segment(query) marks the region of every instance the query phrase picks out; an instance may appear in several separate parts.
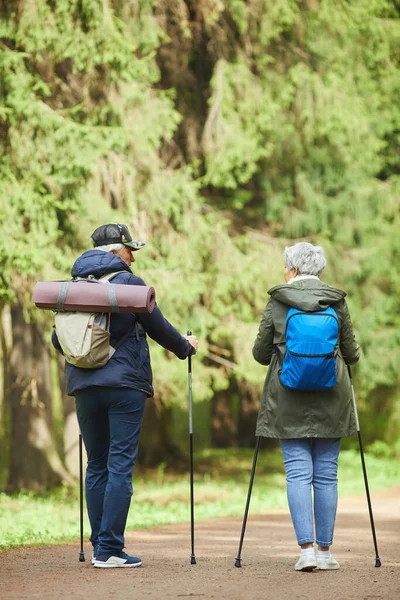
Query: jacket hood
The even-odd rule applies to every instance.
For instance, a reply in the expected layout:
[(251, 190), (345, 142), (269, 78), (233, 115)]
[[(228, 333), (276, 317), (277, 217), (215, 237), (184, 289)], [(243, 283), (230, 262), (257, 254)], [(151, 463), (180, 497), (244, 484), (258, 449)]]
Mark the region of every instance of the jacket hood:
[(72, 277), (87, 277), (91, 274), (97, 278), (112, 272), (121, 271), (127, 271), (130, 275), (132, 272), (127, 264), (119, 257), (111, 253), (94, 249), (85, 252), (78, 258), (72, 267), (71, 272)]
[(291, 307), (295, 307), (305, 311), (311, 312), (324, 309), (341, 301), (347, 294), (343, 291), (332, 287), (318, 279), (311, 278), (309, 279), (301, 279), (290, 284), (285, 284), (273, 287), (268, 292), (271, 297), (282, 303)]

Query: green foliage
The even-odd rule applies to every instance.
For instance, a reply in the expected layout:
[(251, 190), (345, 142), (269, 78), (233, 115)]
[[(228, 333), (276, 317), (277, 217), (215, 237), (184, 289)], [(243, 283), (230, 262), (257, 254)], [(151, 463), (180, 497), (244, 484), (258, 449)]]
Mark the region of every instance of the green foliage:
[[(1, 236), (0, 255), (5, 285), (1, 291), (4, 298), (12, 298), (18, 276), (39, 278), (45, 270), (48, 277), (53, 268), (65, 272), (73, 254), (67, 250), (81, 247), (79, 217), (85, 210), (85, 192), (88, 183), (99, 170), (101, 162), (119, 154), (124, 175), (136, 175), (135, 160), (123, 160), (131, 152), (143, 158), (157, 147), (162, 136), (171, 135), (179, 119), (168, 96), (151, 90), (151, 84), (159, 77), (153, 57), (154, 48), (159, 43), (161, 32), (155, 25), (150, 2), (118, 2), (113, 10), (107, 3), (89, 2), (60, 2), (20, 3), (19, 12), (12, 13), (2, 23), (4, 39), (0, 55), (0, 71), (5, 74), (0, 85), (0, 105), (2, 148), (0, 155), (1, 176), (0, 181), (0, 222), (7, 224), (7, 236)], [(119, 88), (124, 88), (124, 95), (119, 95)]]
[[(183, 333), (190, 327), (200, 337), (201, 347), (195, 361), (194, 400), (208, 401), (216, 390), (227, 389), (232, 380), (245, 381), (261, 389), (265, 370), (254, 363), (250, 352), (269, 287), (282, 281), (284, 247), (302, 238), (324, 245), (329, 262), (325, 280), (348, 291), (350, 307), (363, 354), (355, 379), (362, 421), (367, 424), (369, 441), (378, 436), (394, 442), (400, 428), (399, 405), (400, 285), (399, 265), (399, 90), (400, 11), (390, 0), (355, 0), (351, 2), (308, 0), (223, 0), (199, 2), (194, 15), (183, 0), (103, 0), (21, 0), (2, 4), (0, 28), (0, 293), (3, 304), (20, 295), (27, 305), (34, 280), (67, 277), (72, 260), (88, 246), (89, 235), (100, 222), (123, 221), (148, 244), (138, 257), (134, 270), (155, 287), (162, 311)], [(157, 346), (152, 349), (156, 391), (165, 403), (185, 406), (186, 369)]]
[[(277, 236), (292, 239), (305, 238), (323, 245), (327, 250), (331, 265), (326, 280), (347, 290), (357, 335), (363, 350), (362, 360), (356, 370), (357, 391), (363, 416), (367, 405), (373, 420), (369, 433), (393, 430), (391, 418), (398, 422), (395, 413), (399, 391), (399, 309), (400, 280), (396, 266), (399, 250), (397, 231), (399, 223), (399, 201), (398, 136), (400, 112), (397, 100), (400, 80), (398, 46), (400, 31), (399, 12), (391, 2), (358, 0), (351, 3), (305, 2), (300, 13), (298, 2), (227, 2), (240, 34), (231, 71), (237, 78), (229, 78), (226, 67), (221, 76), (217, 62), (212, 81), (213, 90), (208, 119), (213, 118), (213, 136), (220, 144), (205, 146), (206, 168), (205, 181), (226, 189), (238, 189), (249, 181), (250, 194), (221, 194), (220, 206), (242, 211), (241, 220), (255, 219), (260, 229), (264, 218)], [(233, 130), (234, 145), (228, 136), (226, 146), (222, 134)], [(384, 403), (378, 409), (376, 396)]]
[(268, 89), (263, 89), (260, 81), (251, 71), (248, 65), (240, 61), (235, 64), (228, 64), (221, 59), (216, 66), (212, 84), (214, 93), (210, 100), (210, 109), (203, 133), (203, 145), (206, 155), (206, 174), (202, 183), (234, 190), (241, 183), (247, 183), (257, 169), (260, 160), (270, 155), (272, 148), (271, 144), (266, 143), (265, 137), (269, 131), (277, 108), (274, 103)]

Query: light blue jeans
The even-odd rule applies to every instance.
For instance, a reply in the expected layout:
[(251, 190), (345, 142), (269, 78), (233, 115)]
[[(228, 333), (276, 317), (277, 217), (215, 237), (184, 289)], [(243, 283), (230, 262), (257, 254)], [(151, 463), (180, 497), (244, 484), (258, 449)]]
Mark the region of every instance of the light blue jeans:
[[(299, 545), (316, 542), (319, 546), (332, 546), (338, 496), (337, 489), (337, 481), (338, 459), (340, 448), (340, 438), (303, 438), (301, 439), (292, 439), (280, 440), (284, 461), (286, 473), (288, 503), (297, 539)], [(313, 511), (315, 522), (315, 538), (314, 535)]]

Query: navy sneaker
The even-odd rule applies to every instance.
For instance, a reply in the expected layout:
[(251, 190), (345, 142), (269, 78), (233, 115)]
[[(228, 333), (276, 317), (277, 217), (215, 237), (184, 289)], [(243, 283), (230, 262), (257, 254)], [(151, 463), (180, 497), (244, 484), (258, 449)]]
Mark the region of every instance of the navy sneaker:
[(97, 549), (97, 545), (94, 545), (93, 548), (93, 550), (91, 558), (91, 564), (94, 565), (96, 559)]
[(140, 558), (130, 556), (122, 551), (118, 554), (108, 555), (103, 554), (95, 557), (94, 562), (94, 567), (101, 568), (120, 568), (139, 567), (143, 564)]

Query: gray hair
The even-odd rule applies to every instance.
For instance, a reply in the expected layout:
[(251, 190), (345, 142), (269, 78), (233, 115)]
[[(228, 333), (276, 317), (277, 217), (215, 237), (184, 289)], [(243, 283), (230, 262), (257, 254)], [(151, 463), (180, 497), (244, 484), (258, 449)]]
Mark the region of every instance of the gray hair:
[(284, 252), (284, 255), (288, 269), (291, 270), (298, 268), (300, 275), (310, 275), (319, 276), (327, 264), (323, 248), (319, 246), (315, 246), (306, 242), (300, 242), (288, 248), (287, 246)]
[(110, 244), (106, 245), (98, 246), (93, 249), (98, 250), (99, 250), (107, 252), (112, 252), (110, 251), (118, 252), (123, 249), (124, 245), (125, 244), (120, 243), (116, 243), (114, 244)]

